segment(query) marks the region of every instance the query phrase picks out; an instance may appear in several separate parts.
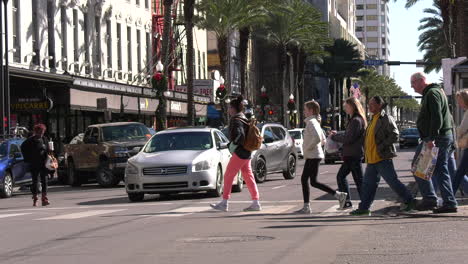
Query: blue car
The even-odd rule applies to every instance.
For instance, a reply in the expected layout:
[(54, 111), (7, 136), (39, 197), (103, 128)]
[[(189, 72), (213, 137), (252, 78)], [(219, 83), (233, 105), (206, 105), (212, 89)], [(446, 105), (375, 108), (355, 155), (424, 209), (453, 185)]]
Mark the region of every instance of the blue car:
[(26, 139), (19, 139), (16, 138), (3, 141), (0, 145), (0, 198), (8, 198), (12, 196), (13, 191), (13, 187), (27, 185), (31, 185), (32, 181), (31, 174), (23, 158), (20, 147), (25, 140)]

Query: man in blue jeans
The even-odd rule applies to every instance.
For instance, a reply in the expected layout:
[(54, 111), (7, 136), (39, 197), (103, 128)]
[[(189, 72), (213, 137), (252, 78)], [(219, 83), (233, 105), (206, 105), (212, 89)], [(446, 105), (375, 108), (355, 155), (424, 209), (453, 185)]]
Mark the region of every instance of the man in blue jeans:
[(380, 179), (382, 176), (392, 190), (404, 201), (401, 208), (404, 211), (409, 211), (413, 209), (414, 205), (414, 199), (411, 193), (406, 187), (398, 178), (392, 159), (397, 156), (394, 144), (397, 142), (399, 133), (396, 124), (392, 117), (385, 113), (384, 109), (386, 104), (380, 96), (375, 96), (369, 102), (369, 109), (373, 116), (365, 134), (365, 154), (367, 166), (365, 172), (360, 196), (361, 202), (358, 209), (351, 212), (351, 215), (359, 216), (366, 215), (370, 215), (370, 208), (375, 198), (376, 193)]
[(415, 154), (415, 159), (422, 149), (424, 143), (429, 149), (435, 146), (439, 148), (437, 160), (434, 172), (443, 200), (443, 205), (437, 209), (437, 197), (432, 180), (425, 180), (415, 176), (416, 181), (424, 200), (415, 208), (422, 211), (431, 210), (435, 213), (453, 213), (457, 212), (457, 204), (452, 187), (448, 164), (453, 148), (452, 117), (449, 110), (447, 97), (439, 85), (427, 83), (424, 73), (416, 73), (411, 76), (411, 85), (415, 91), (423, 96), (421, 104), (421, 109), (417, 121), (417, 127), (423, 141), (418, 148)]

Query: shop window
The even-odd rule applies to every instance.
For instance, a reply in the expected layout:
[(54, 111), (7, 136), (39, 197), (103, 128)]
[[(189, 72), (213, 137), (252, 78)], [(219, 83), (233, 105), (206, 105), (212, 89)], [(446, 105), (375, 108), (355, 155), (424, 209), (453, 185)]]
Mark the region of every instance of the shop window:
[(101, 52), (102, 54), (101, 47), (101, 19), (98, 15), (95, 18), (95, 31), (96, 49), (96, 53), (94, 56), (94, 72), (96, 76), (101, 76)]
[(60, 10), (61, 14), (61, 52), (62, 56), (61, 61), (62, 69), (67, 72), (68, 61), (67, 63), (68, 49), (68, 40), (67, 36), (68, 20), (67, 16), (66, 7), (65, 6), (61, 6)]
[(122, 79), (122, 47), (121, 28), (121, 24), (119, 23), (117, 23), (117, 58), (118, 74), (117, 78), (120, 79)]
[(112, 35), (112, 27), (111, 20), (107, 20), (106, 23), (106, 30), (107, 34), (106, 36), (107, 54), (107, 70), (108, 68), (107, 75), (108, 78), (112, 78)]
[(79, 47), (78, 40), (79, 28), (78, 30), (79, 25), (78, 14), (78, 10), (74, 8), (73, 13), (73, 45), (74, 63), (75, 61), (74, 68), (74, 72), (77, 73), (79, 72), (79, 64), (78, 66), (79, 60)]
[[(127, 66), (129, 74), (132, 70), (132, 46), (131, 44), (132, 40), (131, 36), (132, 30), (131, 32), (131, 27), (127, 27), (127, 56), (128, 54)], [(128, 80), (131, 80), (130, 76), (129, 75)]]
[(377, 9), (377, 4), (368, 4), (366, 5), (367, 9)]
[(366, 18), (368, 20), (376, 20), (379, 18), (375, 15), (367, 15)]
[(84, 12), (83, 15), (83, 32), (84, 38), (85, 58), (85, 65), (84, 63), (85, 69), (85, 74), (90, 74), (90, 69), (89, 65), (90, 61), (90, 41), (89, 30), (89, 17), (87, 12)]
[(137, 69), (139, 73), (140, 73), (142, 69), (141, 64), (141, 32), (142, 31), (138, 30), (136, 31), (137, 43), (136, 41), (137, 54)]
[(151, 69), (152, 61), (152, 52), (151, 37), (151, 33), (147, 32), (146, 35), (146, 53), (147, 59), (146, 64), (149, 71)]
[(357, 6), (356, 4), (356, 9), (359, 10), (363, 10), (364, 9), (364, 5), (362, 4), (358, 4)]
[(362, 21), (364, 17), (365, 16), (356, 16), (356, 20), (358, 21)]

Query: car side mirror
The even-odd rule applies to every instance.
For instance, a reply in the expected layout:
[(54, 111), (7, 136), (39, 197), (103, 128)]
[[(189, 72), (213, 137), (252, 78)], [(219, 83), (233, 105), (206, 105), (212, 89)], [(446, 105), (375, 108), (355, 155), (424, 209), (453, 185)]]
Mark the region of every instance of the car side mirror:
[(264, 143), (271, 143), (275, 141), (271, 138), (264, 138)]
[(217, 145), (217, 149), (219, 150), (223, 149), (227, 149), (228, 147), (228, 143), (218, 142)]

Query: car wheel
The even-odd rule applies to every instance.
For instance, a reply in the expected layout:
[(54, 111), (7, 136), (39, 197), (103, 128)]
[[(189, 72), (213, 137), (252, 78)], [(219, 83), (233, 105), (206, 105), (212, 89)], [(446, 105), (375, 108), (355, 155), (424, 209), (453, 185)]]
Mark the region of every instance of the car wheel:
[(3, 182), (3, 186), (0, 190), (0, 197), (3, 198), (8, 198), (12, 196), (13, 190), (13, 179), (11, 173), (7, 171), (4, 176)]
[(257, 183), (262, 183), (266, 180), (267, 172), (267, 168), (265, 160), (263, 158), (259, 158), (256, 162), (255, 164), (255, 168), (254, 173), (255, 179)]
[(283, 175), (285, 179), (290, 180), (290, 179), (294, 179), (296, 175), (296, 158), (292, 155), (290, 155), (288, 159), (286, 170), (283, 171)]
[(218, 166), (216, 178), (216, 185), (214, 190), (209, 191), (210, 196), (215, 197), (219, 197), (222, 195), (223, 191), (223, 175), (222, 171), (221, 166)]
[(235, 192), (242, 192), (243, 186), (244, 188), (244, 183), (243, 178), (240, 172), (238, 175), (238, 182), (236, 186), (235, 184), (232, 188), (232, 191)]
[(96, 173), (96, 179), (98, 183), (101, 187), (103, 187), (107, 188), (117, 186), (120, 181), (109, 168), (108, 164), (106, 162), (102, 162), (99, 167)]
[(128, 197), (131, 202), (139, 202), (144, 200), (144, 198), (145, 194), (143, 193), (128, 193)]
[(68, 184), (74, 187), (78, 187), (81, 186), (81, 180), (79, 174), (76, 170), (73, 161), (69, 161), (68, 163), (67, 174)]

